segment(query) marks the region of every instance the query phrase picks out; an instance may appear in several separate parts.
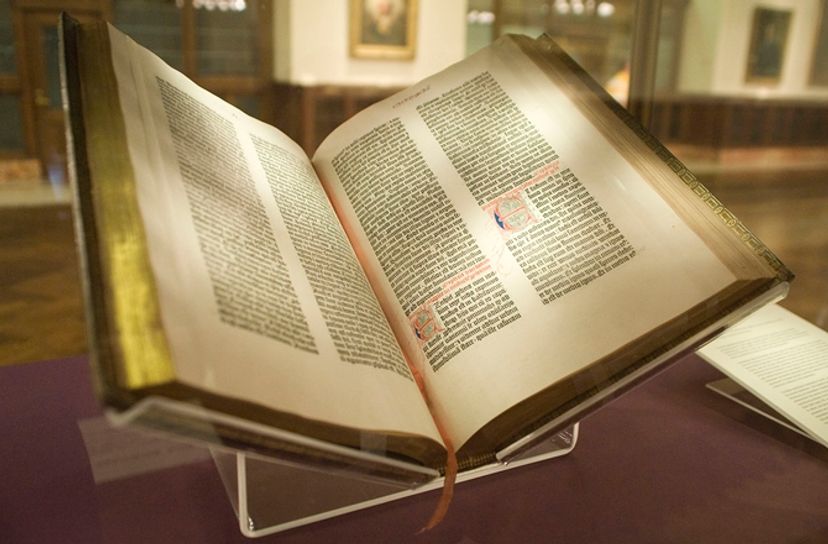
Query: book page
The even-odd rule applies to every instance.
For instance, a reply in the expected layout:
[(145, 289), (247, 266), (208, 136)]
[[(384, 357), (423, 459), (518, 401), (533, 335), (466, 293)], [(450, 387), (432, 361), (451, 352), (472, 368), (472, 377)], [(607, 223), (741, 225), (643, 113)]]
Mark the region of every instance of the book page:
[(442, 442), (399, 347), (308, 160), (296, 144), (276, 130), (249, 117), (200, 88), (112, 28), (110, 35), (114, 60), (150, 260), (157, 285), (162, 318), (178, 380), (187, 385), (326, 423), (382, 432), (411, 433)]
[(589, 365), (731, 284), (735, 277), (563, 94), (510, 41), (501, 42), (361, 113), (335, 131), (312, 158), (405, 350), (421, 369), (438, 412), (458, 446), (492, 418), (521, 401)]
[(778, 305), (769, 305), (756, 312), (698, 351), (700, 356), (808, 433), (823, 445), (828, 446), (828, 333)]

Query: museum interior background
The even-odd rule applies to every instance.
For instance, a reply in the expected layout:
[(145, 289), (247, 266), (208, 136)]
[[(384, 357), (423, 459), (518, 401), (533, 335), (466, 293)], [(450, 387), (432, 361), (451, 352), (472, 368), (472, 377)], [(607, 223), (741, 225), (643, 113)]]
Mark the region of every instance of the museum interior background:
[(202, 85), (249, 113), (281, 128), (311, 153), (330, 130), (364, 107), (464, 57), (504, 33), (550, 34), (703, 180), (798, 275), (785, 306), (825, 329), (828, 324), (828, 0), (419, 0), (416, 10), (412, 58), (374, 58), (352, 55), (349, 38), (349, 1), (337, 0), (0, 0), (0, 287), (0, 365), (50, 359), (86, 352), (85, 331), (64, 157), (64, 141), (57, 58), (56, 14), (66, 9), (79, 18), (106, 18)]

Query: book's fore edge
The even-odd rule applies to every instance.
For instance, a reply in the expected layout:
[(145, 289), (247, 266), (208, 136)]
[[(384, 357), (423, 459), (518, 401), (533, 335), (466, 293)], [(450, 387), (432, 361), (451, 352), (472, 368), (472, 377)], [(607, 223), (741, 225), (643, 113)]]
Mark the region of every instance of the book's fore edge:
[(80, 76), (78, 70), (78, 22), (63, 11), (60, 16), (58, 28), (59, 40), (59, 64), (67, 149), (67, 168), (72, 197), (73, 219), (83, 294), (88, 347), (93, 379), (97, 395), (106, 400), (115, 401), (109, 398), (116, 386), (117, 380), (113, 366), (102, 363), (113, 359), (110, 344), (101, 340), (109, 337), (108, 320), (104, 318), (103, 291), (91, 287), (102, 285), (102, 273), (98, 251), (98, 243), (91, 197), (89, 166), (86, 157), (85, 129), (81, 115), (82, 107)]
[(84, 167), (77, 170), (76, 202), (80, 203), (81, 227), (80, 237), (84, 237), (86, 267), (90, 272), (89, 285), (94, 331), (89, 343), (95, 346), (93, 354), (99, 360), (94, 364), (105, 371), (106, 386), (116, 388), (105, 396), (127, 402), (132, 400), (129, 391), (173, 381), (174, 372), (167, 341), (162, 326), (155, 282), (150, 266), (147, 244), (137, 198), (136, 183), (128, 151), (126, 130), (113, 66), (107, 24), (99, 22), (74, 26), (78, 97), (68, 105), (76, 111), (70, 114), (78, 126), (82, 140), (75, 148), (75, 161)]
[[(545, 55), (550, 55), (562, 64), (586, 87), (640, 140), (664, 163), (695, 197), (700, 201), (748, 248), (774, 271), (779, 281), (790, 282), (795, 276), (767, 246), (712, 194), (684, 164), (676, 157), (648, 130), (620, 104), (546, 33), (534, 40), (526, 39), (542, 49)], [(516, 40), (522, 51), (526, 52), (525, 40)], [(542, 59), (554, 69), (548, 57)], [(537, 56), (529, 53), (529, 57), (534, 60)]]

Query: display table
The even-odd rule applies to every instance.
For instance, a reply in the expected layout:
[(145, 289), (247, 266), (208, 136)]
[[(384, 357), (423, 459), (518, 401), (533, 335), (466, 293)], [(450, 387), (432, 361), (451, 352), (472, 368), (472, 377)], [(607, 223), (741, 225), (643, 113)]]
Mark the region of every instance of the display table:
[(703, 385), (721, 375), (694, 356), (688, 356), (630, 393), (609, 404), (581, 422), (579, 442), (570, 455), (460, 484), (445, 522), (427, 534), (416, 534), (436, 505), (434, 491), (253, 541), (243, 537), (213, 462), (205, 455), (182, 464), (95, 484), (82, 432), (83, 423), (102, 414), (92, 391), (87, 360), (83, 357), (0, 368), (0, 463), (4, 480), (0, 488), (0, 542), (123, 543), (256, 542), (446, 542), (467, 544), (497, 542), (686, 542), (690, 543), (779, 542), (828, 542), (828, 451), (710, 392)]

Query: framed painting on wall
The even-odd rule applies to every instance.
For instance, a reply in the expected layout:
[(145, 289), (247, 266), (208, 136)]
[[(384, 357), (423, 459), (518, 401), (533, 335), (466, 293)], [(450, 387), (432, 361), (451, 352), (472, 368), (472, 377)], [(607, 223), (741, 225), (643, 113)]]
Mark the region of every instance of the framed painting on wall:
[(763, 8), (757, 8), (754, 12), (748, 56), (746, 78), (747, 83), (757, 83), (774, 84), (780, 82), (791, 16), (791, 11)]
[(402, 60), (414, 58), (415, 52), (417, 8), (417, 0), (350, 0), (350, 55), (356, 58), (397, 59)]

